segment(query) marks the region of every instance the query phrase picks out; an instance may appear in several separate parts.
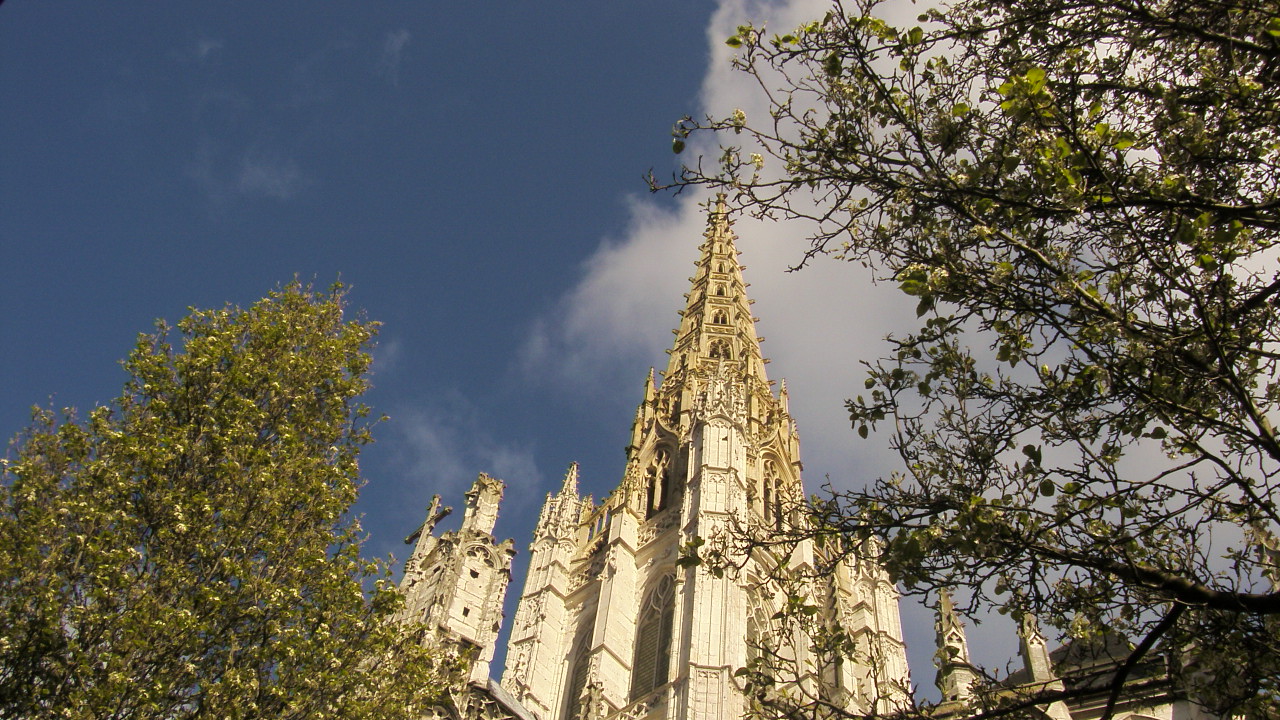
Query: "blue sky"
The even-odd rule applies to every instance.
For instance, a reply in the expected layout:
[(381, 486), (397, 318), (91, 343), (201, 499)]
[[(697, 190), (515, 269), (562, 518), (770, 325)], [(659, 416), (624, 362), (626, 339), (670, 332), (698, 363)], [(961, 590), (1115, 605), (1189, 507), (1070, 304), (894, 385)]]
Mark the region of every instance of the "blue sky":
[[(117, 362), (155, 318), (178, 319), (188, 306), (247, 304), (296, 275), (326, 285), (339, 276), (354, 287), (353, 302), (385, 325), (370, 402), (393, 417), (366, 458), (370, 485), (366, 506), (375, 548), (384, 553), (383, 524), (412, 524), (429, 488), (405, 474), (431, 459), (399, 446), (409, 413), (461, 434), (464, 475), (487, 469), (523, 473), (512, 481), (538, 485), (577, 457), (615, 475), (617, 453), (586, 449), (605, 443), (614, 451), (624, 442), (626, 414), (608, 424), (614, 436), (577, 438), (593, 430), (599, 416), (568, 388), (528, 382), (516, 361), (535, 321), (553, 322), (557, 301), (584, 276), (583, 265), (604, 238), (624, 235), (634, 199), (647, 194), (640, 176), (653, 165), (668, 170), (670, 124), (695, 106), (707, 56), (706, 30), (712, 3), (567, 3), (552, 12), (535, 3), (328, 3), (163, 3), (16, 2), (0, 6), (0, 240), (3, 244), (3, 426), (16, 431), (32, 404), (90, 406), (110, 400), (123, 382)], [(511, 468), (491, 468), (490, 451), (514, 457)], [(680, 299), (676, 294), (657, 324), (669, 324)], [(658, 207), (673, 205), (670, 198), (644, 199)]]
[[(826, 11), (817, 0), (747, 3), (730, 0), (532, 3), (466, 2), (83, 2), (12, 0), (0, 6), (0, 247), (0, 427), (10, 436), (25, 424), (31, 405), (91, 407), (111, 400), (125, 380), (117, 362), (156, 318), (179, 319), (189, 306), (247, 305), (296, 275), (324, 285), (339, 277), (354, 286), (353, 303), (384, 324), (368, 403), (389, 416), (362, 460), (368, 484), (360, 502), (372, 555), (408, 554), (400, 539), (417, 526), (433, 491), (455, 506), (478, 471), (488, 471), (510, 483), (498, 534), (514, 537), (520, 550), (511, 596), (520, 592), (525, 549), (542, 495), (556, 485), (570, 461), (581, 462), (584, 490), (600, 497), (618, 484), (634, 406), (649, 366), (662, 365), (700, 239), (703, 196), (649, 196), (641, 176), (675, 170), (668, 130), (681, 115), (763, 109), (748, 81), (732, 72), (723, 39), (747, 19), (786, 29)], [(828, 260), (798, 275), (784, 272), (803, 250), (804, 228), (741, 222), (737, 229), (773, 379), (788, 378), (793, 413), (799, 419), (808, 488), (859, 483), (891, 467), (883, 435), (861, 442), (848, 428), (841, 402), (862, 387), (859, 360), (875, 357), (881, 336), (914, 320), (911, 309), (856, 268)], [(930, 685), (932, 632), (927, 614), (905, 608), (915, 682)]]

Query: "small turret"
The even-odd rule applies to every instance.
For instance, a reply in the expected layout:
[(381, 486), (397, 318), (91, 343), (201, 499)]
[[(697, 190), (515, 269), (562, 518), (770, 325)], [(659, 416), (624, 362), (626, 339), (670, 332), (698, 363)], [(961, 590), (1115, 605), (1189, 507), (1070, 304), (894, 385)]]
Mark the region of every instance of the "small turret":
[(939, 593), (936, 627), (937, 650), (934, 661), (937, 666), (936, 684), (941, 693), (944, 702), (967, 703), (972, 699), (972, 687), (979, 677), (971, 663), (964, 626), (952, 602), (949, 592), (942, 588)]
[(561, 490), (555, 495), (548, 493), (542, 509), (535, 532), (535, 540), (547, 536), (565, 540), (572, 540), (582, 519), (584, 503), (578, 492), (578, 480), (579, 468), (577, 462), (572, 462), (569, 467), (563, 480)]
[(424, 522), (415, 531), (405, 538), (405, 544), (416, 544), (407, 564), (407, 568), (415, 568), (419, 566), (421, 557), (429, 554), (436, 544), (437, 540), (432, 533), (438, 522), (452, 513), (452, 507), (441, 507), (441, 496), (437, 494), (432, 497)]
[(432, 534), (436, 524), (451, 512), (450, 508), (441, 508), (440, 496), (434, 496), (423, 523), (405, 542), (416, 542), (415, 549), (408, 561), (400, 587), (406, 597), (402, 615), (405, 622), (423, 622), (429, 634), (425, 642), (452, 644), (461, 650), (470, 663), (470, 680), (486, 683), (502, 617), (502, 608), (515, 549), (511, 539), (498, 544), (492, 534), (504, 488), (502, 481), (481, 473), (466, 495), (466, 508), (461, 527), (437, 537)]
[[(1028, 612), (1023, 614), (1019, 624), (1020, 650), (1031, 689), (1036, 692), (1047, 692), (1064, 690), (1064, 685), (1054, 672), (1044, 636), (1040, 631), (1036, 616)], [(1071, 720), (1071, 714), (1064, 701), (1057, 700), (1042, 709), (1049, 720)]]

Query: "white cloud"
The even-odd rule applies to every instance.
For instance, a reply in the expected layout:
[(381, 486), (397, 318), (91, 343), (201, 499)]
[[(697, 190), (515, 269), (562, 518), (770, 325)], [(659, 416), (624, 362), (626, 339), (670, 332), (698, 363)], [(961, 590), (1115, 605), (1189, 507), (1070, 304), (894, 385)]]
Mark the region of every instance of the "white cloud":
[(193, 56), (197, 61), (202, 63), (210, 61), (214, 55), (223, 49), (224, 43), (221, 39), (205, 38), (201, 38), (196, 42), (192, 52)]
[[(860, 362), (886, 354), (885, 334), (905, 333), (918, 327), (913, 304), (891, 285), (874, 285), (869, 271), (856, 264), (821, 257), (799, 272), (786, 272), (803, 258), (808, 228), (798, 223), (768, 223), (739, 217), (734, 226), (761, 333), (767, 340), (762, 347), (773, 379), (787, 378), (792, 410), (800, 425), (807, 490), (814, 492), (829, 478), (837, 488), (856, 486), (889, 472), (899, 464), (883, 430), (862, 441), (850, 427), (842, 401), (862, 391), (865, 374)], [(637, 359), (662, 367), (687, 281), (706, 224), (705, 193), (685, 192), (674, 210), (663, 210), (651, 199), (632, 199), (630, 225), (622, 237), (605, 240), (584, 265), (583, 278), (530, 333), (520, 357), (528, 376), (547, 378), (582, 392), (635, 386), (635, 378), (617, 376), (617, 367), (635, 367)], [(774, 3), (722, 0), (707, 30), (711, 61), (694, 117), (707, 113), (722, 116), (739, 107), (751, 118), (767, 117), (767, 104), (753, 81), (730, 67), (732, 51), (724, 42), (745, 21), (777, 33), (822, 16), (830, 7), (828, 0), (796, 0)], [(911, 601), (903, 605), (914, 678), (931, 697), (932, 614)], [(969, 624), (975, 660), (1002, 665), (1016, 644), (1006, 624)], [(689, 162), (701, 154), (714, 162), (718, 149), (695, 137), (683, 156)]]
[(420, 402), (401, 410), (392, 410), (385, 433), (395, 436), (397, 475), (407, 482), (427, 489), (429, 494), (437, 493), (446, 498), (459, 498), (470, 487), (479, 471), (504, 480), (507, 486), (504, 503), (509, 507), (520, 507), (534, 501), (542, 479), (537, 469), (532, 448), (499, 441), (483, 427), (477, 411), (471, 403), (457, 394), (446, 393), (430, 402)]
[(244, 195), (287, 200), (295, 196), (305, 182), (304, 178), (295, 161), (290, 158), (272, 154), (264, 154), (257, 152), (247, 152), (241, 156), (235, 186), (238, 192)]
[[(734, 223), (753, 300), (773, 379), (787, 378), (794, 415), (799, 419), (811, 489), (821, 485), (827, 473), (838, 487), (862, 482), (884, 472), (890, 461), (883, 437), (862, 441), (851, 431), (842, 401), (860, 391), (864, 374), (858, 361), (875, 359), (883, 350), (882, 338), (890, 332), (910, 329), (916, 324), (913, 309), (895, 288), (872, 285), (868, 271), (856, 265), (822, 257), (800, 272), (786, 272), (802, 258), (807, 228), (794, 223), (767, 223), (741, 217)], [(579, 390), (635, 385), (635, 378), (617, 377), (615, 367), (635, 367), (638, 362), (662, 367), (690, 272), (706, 225), (705, 193), (685, 192), (674, 210), (664, 210), (648, 198), (632, 199), (630, 223), (624, 237), (606, 240), (584, 266), (584, 276), (549, 316), (533, 329), (521, 353), (526, 373), (574, 384)], [(715, 14), (707, 33), (713, 60), (703, 84), (700, 113), (726, 114), (736, 107), (759, 118), (767, 107), (752, 81), (730, 68), (730, 49), (723, 42), (745, 20), (788, 29), (825, 12), (827, 3), (810, 0), (766, 6), (726, 0)], [(684, 157), (716, 156), (716, 148), (694, 142)]]
[(520, 353), (525, 373), (576, 385), (578, 390), (595, 393), (620, 383), (639, 388), (639, 377), (619, 377), (618, 366), (660, 365), (681, 305), (681, 295), (687, 288), (686, 275), (696, 257), (702, 213), (693, 203), (685, 203), (676, 214), (667, 212), (653, 203), (633, 198), (630, 203), (631, 220), (623, 238), (604, 241), (594, 255), (585, 262), (583, 278), (531, 332)]
[(404, 356), (403, 343), (399, 338), (379, 340), (373, 349), (372, 354), (374, 362), (373, 371), (379, 374), (389, 374), (395, 372), (401, 365), (401, 360)]
[(401, 28), (387, 33), (382, 46), (377, 66), (377, 74), (384, 78), (394, 86), (399, 86), (399, 70), (403, 61), (404, 53), (412, 37), (410, 32), (406, 29)]
[(281, 153), (256, 149), (245, 150), (235, 157), (230, 150), (206, 135), (198, 144), (194, 158), (185, 169), (185, 174), (213, 206), (220, 207), (237, 197), (288, 200), (294, 197), (312, 181), (301, 170), (295, 160)]

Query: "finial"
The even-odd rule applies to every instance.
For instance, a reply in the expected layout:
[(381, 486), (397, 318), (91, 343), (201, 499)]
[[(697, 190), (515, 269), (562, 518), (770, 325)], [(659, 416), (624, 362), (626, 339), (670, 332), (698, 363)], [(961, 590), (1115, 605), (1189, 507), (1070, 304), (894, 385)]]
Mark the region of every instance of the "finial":
[(1024, 612), (1019, 621), (1018, 636), (1027, 642), (1040, 645), (1044, 645), (1046, 641), (1040, 630), (1038, 620), (1034, 614), (1030, 612)]
[(653, 367), (651, 367), (648, 373), (645, 386), (645, 402), (650, 402), (654, 399), (656, 391), (655, 382), (655, 372)]
[(578, 484), (579, 464), (574, 460), (569, 466), (565, 476), (560, 494), (563, 495), (572, 495), (576, 496), (578, 492), (577, 488)]
[(945, 587), (939, 590), (939, 614), (945, 618), (954, 618), (955, 614), (954, 605), (949, 592)]
[[(949, 590), (941, 587), (938, 591), (939, 598), (938, 611), (938, 628), (940, 641), (945, 634), (958, 632), (960, 634), (953, 639), (964, 645), (968, 645), (963, 633), (963, 625), (955, 608)], [(965, 659), (967, 662), (967, 647), (965, 647)]]
[(433, 496), (424, 521), (415, 531), (405, 538), (405, 544), (411, 544), (422, 537), (431, 535), (436, 525), (453, 511), (452, 507), (445, 506), (441, 508), (441, 496), (437, 494)]

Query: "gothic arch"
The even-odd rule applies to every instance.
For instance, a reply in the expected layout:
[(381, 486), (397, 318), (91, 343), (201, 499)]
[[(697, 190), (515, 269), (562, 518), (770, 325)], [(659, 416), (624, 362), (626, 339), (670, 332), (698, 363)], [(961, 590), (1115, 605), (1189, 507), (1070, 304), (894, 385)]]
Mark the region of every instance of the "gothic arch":
[(710, 321), (712, 324), (723, 325), (729, 324), (728, 315), (727, 311), (723, 309), (717, 309), (712, 312)]
[(745, 638), (747, 664), (757, 663), (771, 667), (776, 665), (777, 655), (781, 648), (782, 633), (774, 616), (774, 611), (768, 597), (763, 590), (766, 584), (761, 578), (753, 575), (748, 578), (747, 591), (747, 612)]
[(675, 599), (673, 575), (667, 574), (662, 576), (646, 595), (641, 607), (636, 628), (635, 649), (632, 666), (631, 698), (636, 701), (669, 681), (670, 655), (672, 642)]
[(487, 566), (492, 568), (497, 566), (497, 561), (491, 548), (481, 544), (476, 544), (469, 547), (466, 552), (466, 556), (470, 559), (475, 559)]
[(709, 346), (708, 354), (710, 358), (720, 358), (732, 361), (733, 357), (732, 349), (729, 342), (723, 339), (712, 340)]
[(580, 714), (582, 707), (582, 696), (585, 691), (590, 667), (590, 643), (592, 636), (592, 628), (591, 623), (586, 623), (579, 631), (579, 636), (575, 643), (570, 665), (571, 669), (566, 686), (566, 712), (564, 717), (572, 720)]

